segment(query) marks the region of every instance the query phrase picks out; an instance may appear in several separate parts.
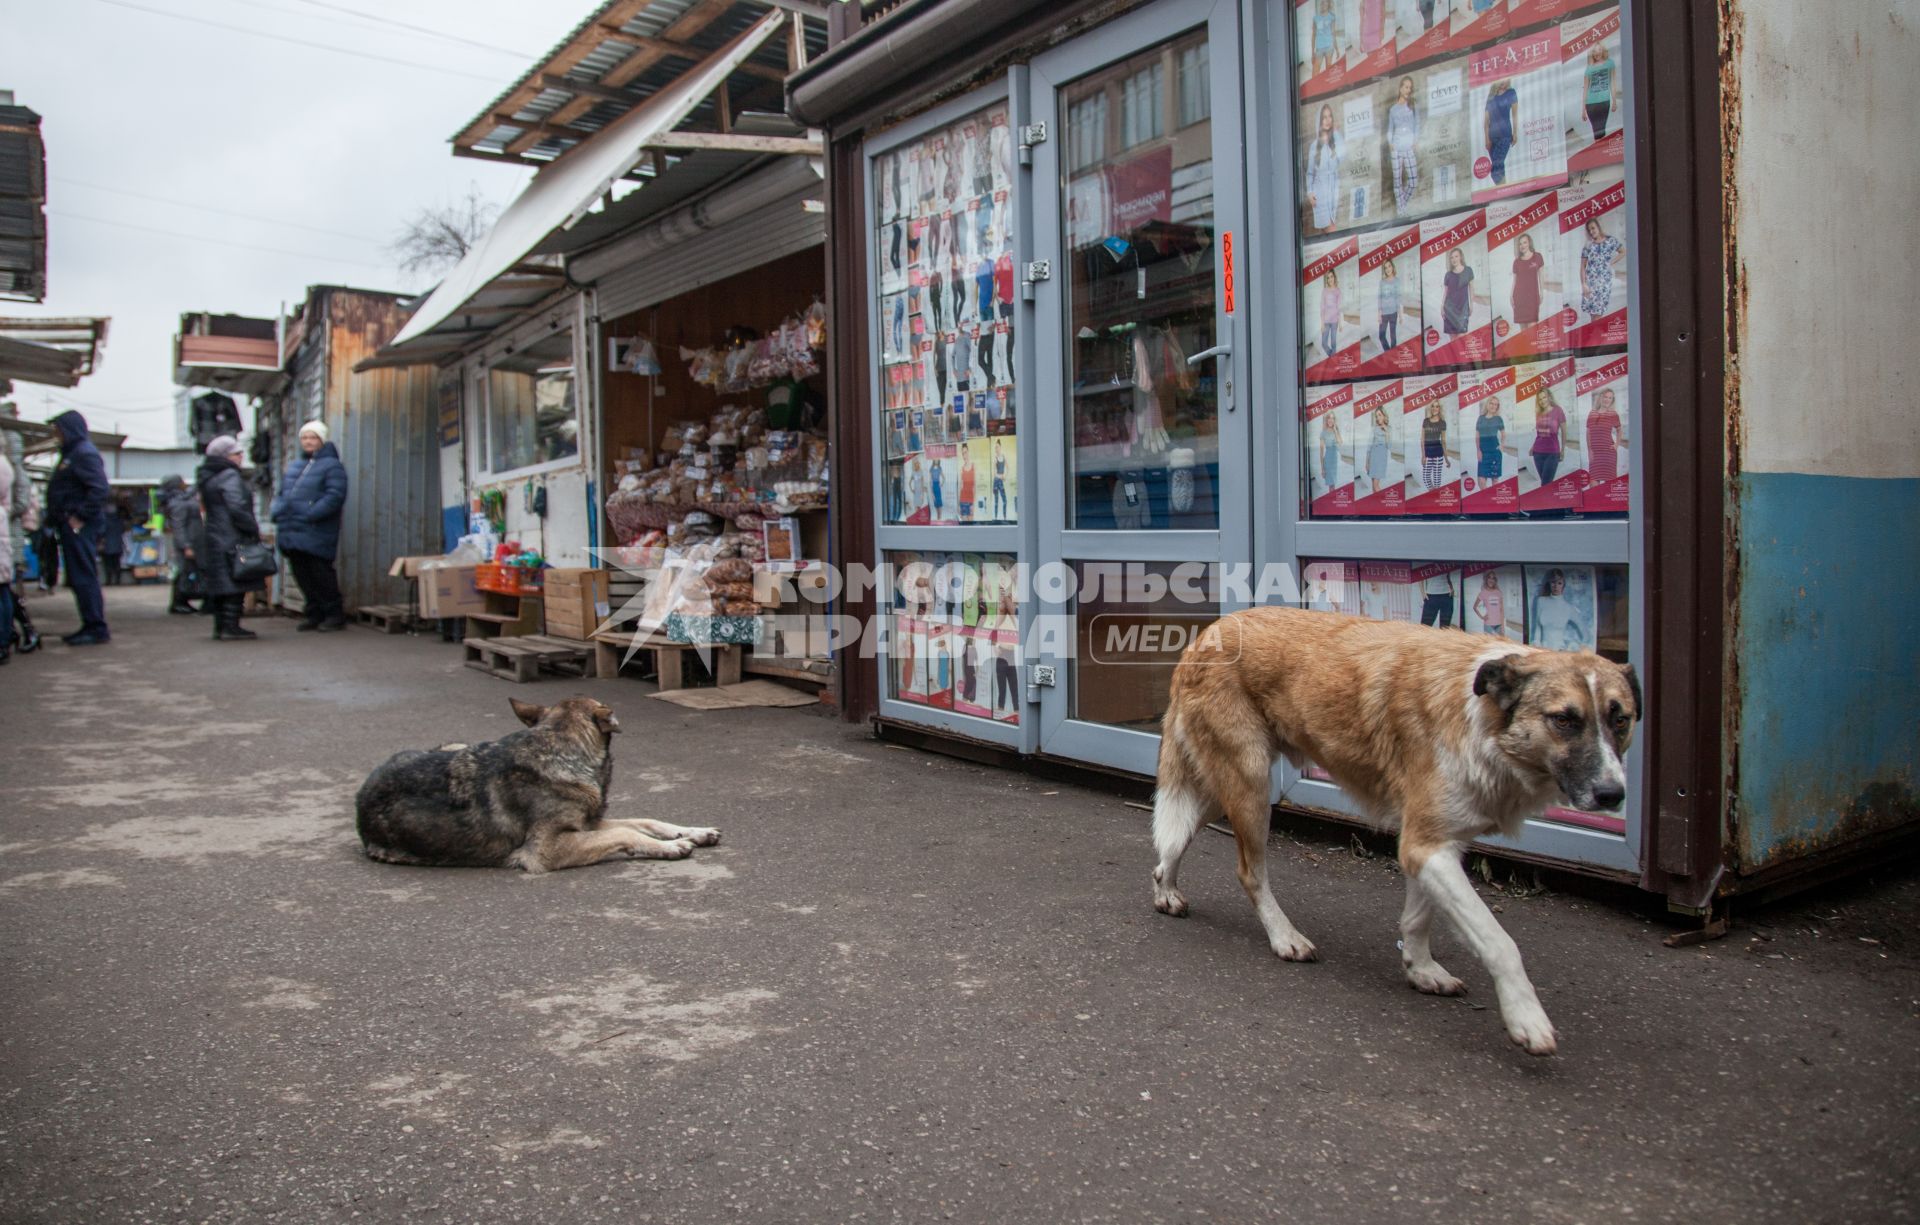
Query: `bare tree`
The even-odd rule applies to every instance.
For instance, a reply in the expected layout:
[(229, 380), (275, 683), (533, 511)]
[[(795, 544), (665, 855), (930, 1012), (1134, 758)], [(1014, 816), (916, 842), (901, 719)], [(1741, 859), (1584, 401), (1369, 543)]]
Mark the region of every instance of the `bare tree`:
[(476, 184), (470, 184), (465, 198), (452, 204), (425, 206), (407, 223), (389, 249), (403, 273), (437, 275), (453, 267), (487, 234), (498, 213), (497, 207), (483, 197)]

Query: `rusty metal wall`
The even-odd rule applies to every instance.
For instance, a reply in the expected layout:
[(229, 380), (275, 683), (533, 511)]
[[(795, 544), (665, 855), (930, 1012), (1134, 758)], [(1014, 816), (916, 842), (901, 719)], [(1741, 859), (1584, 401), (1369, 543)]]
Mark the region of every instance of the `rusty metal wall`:
[[(400, 329), (408, 315), (394, 295), (325, 286), (312, 289), (304, 308), (302, 344), (289, 360), (290, 385), (266, 426), (274, 437), (275, 489), (279, 487), (287, 463), (298, 451), (298, 430), (307, 420), (323, 420), (349, 474), (349, 494), (344, 513), (336, 566), (347, 607), (406, 601), (407, 584), (386, 574), (394, 556), (441, 553), (440, 466), (436, 432), (435, 369), (429, 364), (354, 373), (353, 366), (379, 349)], [(305, 606), (296, 584), (283, 574), (279, 603), (297, 612)]]
[(350, 486), (336, 565), (348, 607), (405, 601), (408, 584), (387, 574), (393, 557), (441, 552), (439, 452), (436, 438), (435, 367), (426, 364), (355, 373), (352, 367), (385, 346), (409, 316), (393, 296), (338, 289), (325, 290), (326, 372), (324, 419), (349, 473)]

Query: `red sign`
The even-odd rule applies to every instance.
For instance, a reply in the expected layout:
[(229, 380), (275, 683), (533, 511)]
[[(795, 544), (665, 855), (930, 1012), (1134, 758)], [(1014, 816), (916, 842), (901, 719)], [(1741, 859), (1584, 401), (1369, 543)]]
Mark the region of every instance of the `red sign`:
[(1229, 231), (1222, 231), (1221, 249), (1224, 272), (1224, 296), (1225, 312), (1231, 316), (1235, 311), (1235, 278), (1233, 233)]

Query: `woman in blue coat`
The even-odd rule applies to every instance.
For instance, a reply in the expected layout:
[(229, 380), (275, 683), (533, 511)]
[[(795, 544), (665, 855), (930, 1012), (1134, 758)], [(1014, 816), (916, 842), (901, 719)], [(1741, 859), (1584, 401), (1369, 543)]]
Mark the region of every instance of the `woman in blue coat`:
[(334, 566), (343, 511), (348, 491), (348, 475), (324, 423), (315, 419), (302, 426), (299, 435), (301, 454), (288, 464), (269, 513), (278, 530), (278, 544), (303, 595), (306, 610), (299, 631), (331, 631), (345, 628), (344, 606)]

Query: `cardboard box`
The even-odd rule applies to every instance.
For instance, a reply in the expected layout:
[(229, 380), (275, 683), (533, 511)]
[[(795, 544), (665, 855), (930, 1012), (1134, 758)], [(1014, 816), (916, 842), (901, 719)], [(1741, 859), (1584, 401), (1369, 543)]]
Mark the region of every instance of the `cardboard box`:
[(441, 565), (431, 566), (419, 571), (421, 615), (434, 619), (460, 617), (486, 610), (485, 596), (475, 585), (477, 564), (455, 566)]
[(442, 560), (441, 555), (422, 555), (420, 556), (403, 556), (394, 558), (390, 566), (389, 573), (391, 577), (412, 579), (420, 576), (423, 568), (432, 563), (436, 563)]
[(545, 630), (548, 634), (586, 640), (610, 616), (609, 571), (579, 568), (557, 568), (544, 571)]

